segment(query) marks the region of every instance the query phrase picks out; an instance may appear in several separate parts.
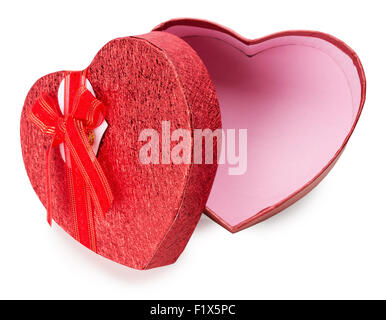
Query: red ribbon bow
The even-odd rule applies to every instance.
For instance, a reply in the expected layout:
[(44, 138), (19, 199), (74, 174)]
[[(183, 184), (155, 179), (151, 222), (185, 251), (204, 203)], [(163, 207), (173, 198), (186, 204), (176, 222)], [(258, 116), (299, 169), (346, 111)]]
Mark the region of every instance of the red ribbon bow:
[(65, 96), (65, 110), (63, 115), (60, 110), (57, 103), (53, 98), (46, 94), (41, 95), (32, 108), (30, 119), (42, 132), (53, 137), (51, 145), (47, 152), (46, 164), (47, 190), (47, 219), (50, 225), (52, 224), (51, 201), (50, 161), (52, 148), (64, 143), (67, 183), (69, 192), (70, 206), (74, 223), (74, 237), (84, 245), (92, 250), (96, 251), (96, 244), (93, 212), (92, 208), (103, 217), (113, 202), (113, 196), (107, 180), (89, 142), (88, 135), (103, 122), (106, 109), (104, 104), (95, 98), (85, 85), (86, 78), (83, 72), (71, 72), (66, 75), (64, 80)]

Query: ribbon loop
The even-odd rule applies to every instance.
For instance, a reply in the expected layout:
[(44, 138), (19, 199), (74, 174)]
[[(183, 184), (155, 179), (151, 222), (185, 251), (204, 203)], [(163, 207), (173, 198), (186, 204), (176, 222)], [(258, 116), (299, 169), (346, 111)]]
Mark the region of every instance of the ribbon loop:
[(76, 92), (66, 100), (73, 102), (67, 107), (68, 113), (62, 114), (56, 101), (46, 94), (42, 94), (35, 103), (29, 116), (31, 122), (45, 134), (53, 136), (52, 142), (47, 154), (47, 197), (48, 201), (47, 208), (47, 219), (51, 225), (51, 200), (50, 191), (51, 187), (50, 176), (50, 156), (52, 148), (63, 143), (65, 148), (67, 181), (71, 206), (71, 211), (74, 216), (74, 236), (83, 244), (96, 252), (96, 245), (92, 207), (100, 216), (104, 216), (112, 204), (113, 198), (112, 192), (106, 177), (94, 153), (87, 137), (87, 133), (98, 127), (104, 120), (106, 109), (105, 105), (100, 101), (84, 86), (85, 78), (84, 74), (79, 72), (72, 72), (66, 75), (65, 80), (70, 88), (66, 93)]
[(103, 122), (106, 110), (105, 106), (101, 101), (97, 100), (87, 88), (81, 87), (78, 92), (79, 98), (78, 107), (73, 110), (73, 115), (75, 119), (81, 120), (86, 127), (85, 129), (91, 130), (96, 128)]

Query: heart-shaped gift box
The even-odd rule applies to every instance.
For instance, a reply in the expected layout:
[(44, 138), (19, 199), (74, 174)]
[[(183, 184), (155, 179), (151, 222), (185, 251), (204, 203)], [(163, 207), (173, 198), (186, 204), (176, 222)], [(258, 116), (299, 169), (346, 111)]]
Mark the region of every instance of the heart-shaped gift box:
[(334, 165), (347, 143), (357, 123), (365, 101), (366, 81), (361, 63), (354, 51), (341, 41), (327, 34), (310, 31), (286, 31), (255, 40), (246, 39), (229, 29), (207, 21), (191, 19), (176, 19), (158, 25), (154, 30), (174, 34), (188, 43), (198, 54), (206, 66), (214, 84), (220, 105), (223, 128), (248, 129), (247, 169), (243, 175), (229, 175), (229, 164), (219, 166), (206, 209), (207, 215), (230, 231), (236, 232), (266, 219), (286, 208), (313, 189), (327, 174)]
[[(73, 237), (99, 254), (114, 261), (138, 269), (146, 269), (173, 263), (184, 249), (204, 209), (213, 181), (217, 167), (215, 154), (213, 164), (174, 163), (144, 164), (138, 160), (140, 151), (146, 141), (139, 141), (142, 130), (154, 130), (161, 135), (167, 135), (178, 129), (184, 129), (191, 134), (194, 128), (207, 128), (214, 130), (221, 127), (220, 113), (215, 93), (206, 69), (194, 50), (185, 42), (177, 37), (166, 33), (155, 32), (143, 36), (115, 39), (103, 47), (83, 74), (88, 80), (96, 96), (106, 107), (105, 119), (107, 128), (100, 143), (97, 158), (111, 189), (114, 199), (104, 218), (94, 212), (87, 219), (90, 227), (80, 226), (79, 220), (84, 218), (77, 212), (71, 214), (72, 206), (66, 181), (66, 165), (59, 148), (52, 149), (52, 158), (46, 159), (46, 153), (52, 142), (52, 137), (42, 132), (30, 119), (33, 108), (42, 95), (52, 102), (52, 109), (59, 105), (58, 96), (62, 82), (70, 76), (78, 73), (58, 72), (44, 76), (34, 84), (27, 96), (21, 116), (21, 144), (26, 169), (33, 187), (43, 204), (48, 207), (48, 199), (51, 194), (52, 215), (57, 224)], [(94, 248), (79, 240), (79, 234), (87, 232), (96, 238)], [(49, 163), (50, 190), (46, 191), (46, 164)], [(163, 121), (169, 121), (169, 132), (163, 132)], [(170, 150), (179, 141), (171, 141)]]
[[(21, 140), (24, 162), (32, 185), (45, 207), (52, 207), (52, 218), (71, 236), (100, 255), (133, 268), (146, 269), (173, 263), (185, 247), (204, 209), (209, 216), (233, 233), (263, 220), (282, 210), (303, 196), (319, 183), (334, 165), (346, 144), (358, 120), (365, 98), (365, 78), (359, 59), (347, 45), (331, 36), (316, 32), (300, 31), (284, 32), (257, 40), (248, 40), (221, 26), (201, 20), (179, 19), (163, 23), (146, 35), (115, 39), (102, 48), (88, 68), (81, 73), (59, 72), (45, 76), (36, 82), (28, 94), (21, 116)], [(65, 108), (61, 107), (61, 97), (74, 94), (73, 103), (77, 104), (88, 87), (89, 109), (100, 103), (106, 107), (103, 125), (87, 133), (96, 156), (90, 157), (101, 169), (114, 198), (104, 216), (88, 209), (86, 218), (78, 213), (73, 201), (78, 195), (68, 182), (68, 172), (74, 162), (67, 160), (63, 147), (68, 141), (59, 141), (48, 159), (46, 154), (52, 144), (51, 129), (44, 131), (44, 126), (33, 115), (46, 110), (47, 105), (58, 112), (57, 130), (65, 132), (68, 125)], [(194, 162), (194, 145), (190, 145), (189, 162), (170, 162), (170, 154), (164, 152), (178, 146), (180, 139), (170, 139), (170, 133), (183, 129), (193, 138), (195, 129), (214, 131), (222, 128), (222, 151), (215, 145), (206, 147), (207, 137), (201, 137), (199, 143), (205, 152)], [(220, 165), (216, 175), (217, 159), (228, 152), (228, 130), (247, 130), (246, 159)], [(140, 139), (144, 130), (152, 130), (160, 134), (156, 144), (160, 149), (156, 162), (144, 163), (139, 160), (146, 139)], [(66, 85), (66, 79), (80, 73), (85, 80), (78, 91)], [(87, 151), (93, 154), (86, 138), (82, 140)], [(89, 243), (79, 238), (79, 232), (89, 239)], [(240, 174), (229, 174), (238, 165)], [(169, 124), (168, 132), (163, 132), (165, 120)], [(212, 154), (212, 162), (205, 161), (208, 153)], [(90, 189), (85, 178), (85, 195)], [(82, 118), (73, 122), (88, 123)], [(96, 209), (91, 205), (87, 202), (84, 207)], [(34, 113), (36, 104), (42, 109)]]

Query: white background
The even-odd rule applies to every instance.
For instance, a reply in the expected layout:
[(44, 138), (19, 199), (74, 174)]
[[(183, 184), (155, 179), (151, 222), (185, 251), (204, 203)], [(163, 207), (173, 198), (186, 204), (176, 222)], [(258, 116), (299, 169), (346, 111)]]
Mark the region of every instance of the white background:
[[(386, 101), (386, 26), (384, 1), (250, 1), (155, 1), (33, 1), (1, 1), (0, 8), (0, 75), (1, 111), (0, 136), (1, 140), (0, 173), (0, 298), (123, 298), (127, 299), (198, 298), (234, 299), (239, 298), (386, 298), (386, 212), (385, 208), (386, 154)], [(317, 30), (332, 34), (348, 43), (358, 54), (364, 66), (368, 82), (367, 99), (361, 119), (343, 155), (327, 178), (310, 194), (287, 210), (265, 222), (233, 235), (207, 218), (202, 218), (185, 251), (174, 265), (148, 271), (136, 271), (97, 256), (78, 244), (56, 226), (50, 229), (46, 222), (44, 209), (30, 185), (23, 164), (19, 139), (19, 118), (26, 94), (36, 79), (48, 73), (62, 69), (77, 70), (85, 68), (100, 48), (112, 38), (146, 33), (160, 23), (174, 17), (193, 17), (211, 20), (230, 27), (246, 37), (255, 38), (282, 30), (299, 29)]]

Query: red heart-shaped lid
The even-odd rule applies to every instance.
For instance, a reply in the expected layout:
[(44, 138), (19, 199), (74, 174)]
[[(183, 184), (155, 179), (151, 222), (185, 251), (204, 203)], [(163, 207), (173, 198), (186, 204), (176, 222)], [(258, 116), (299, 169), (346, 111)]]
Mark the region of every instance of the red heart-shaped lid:
[[(167, 151), (163, 138), (167, 141), (167, 135), (181, 129), (192, 137), (194, 128), (214, 130), (221, 127), (219, 108), (215, 92), (207, 71), (197, 54), (188, 44), (176, 36), (161, 32), (153, 32), (142, 36), (114, 39), (102, 48), (84, 73), (94, 91), (96, 98), (106, 106), (105, 120), (107, 125), (97, 153), (97, 159), (111, 189), (114, 199), (104, 218), (91, 211), (90, 217), (94, 233), (97, 253), (116, 262), (138, 269), (146, 269), (174, 263), (185, 247), (204, 209), (217, 170), (216, 157), (212, 164), (176, 163), (142, 163), (139, 159), (141, 149), (147, 141), (140, 139), (141, 132), (149, 129), (159, 134), (159, 141), (154, 142), (161, 148), (159, 156)], [(26, 99), (21, 118), (21, 144), (26, 169), (33, 187), (43, 204), (47, 207), (46, 180), (46, 152), (52, 143), (52, 137), (41, 132), (28, 118), (33, 106), (42, 94), (50, 96), (54, 104), (58, 96), (58, 89), (67, 72), (56, 72), (43, 77), (34, 84)], [(76, 239), (76, 224), (71, 209), (68, 188), (66, 182), (66, 164), (58, 147), (53, 149), (50, 161), (51, 199), (53, 220)], [(169, 139), (170, 151), (180, 142)], [(169, 133), (163, 131), (165, 120), (170, 125)]]
[[(243, 38), (231, 30), (207, 21), (190, 19), (176, 19), (164, 23), (153, 29), (176, 35), (187, 42), (199, 55), (205, 64), (213, 81), (219, 101), (224, 129), (247, 129), (247, 147), (236, 150), (235, 161), (220, 165), (207, 205), (207, 214), (230, 231), (236, 232), (272, 216), (290, 205), (306, 194), (322, 180), (333, 166), (342, 152), (356, 125), (364, 104), (366, 83), (364, 72), (359, 59), (352, 49), (341, 41), (324, 33), (309, 31), (288, 31), (254, 40)], [(229, 168), (235, 168), (239, 174), (230, 174)]]

